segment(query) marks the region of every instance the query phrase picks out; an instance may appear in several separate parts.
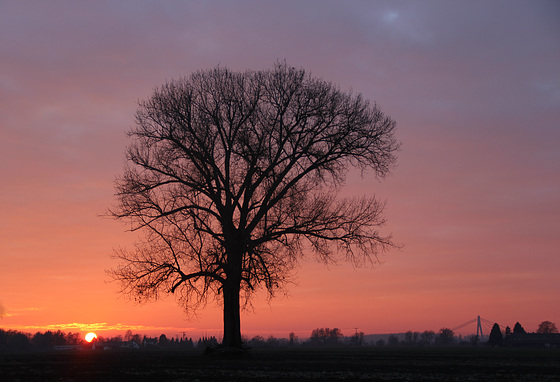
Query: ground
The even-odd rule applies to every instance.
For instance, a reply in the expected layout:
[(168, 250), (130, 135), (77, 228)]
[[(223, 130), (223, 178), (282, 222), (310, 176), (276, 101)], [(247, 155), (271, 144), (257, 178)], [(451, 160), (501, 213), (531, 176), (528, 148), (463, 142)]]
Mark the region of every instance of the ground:
[(5, 381), (157, 381), (339, 381), (367, 380), (382, 381), (560, 381), (560, 349), (503, 349), (481, 348), (401, 348), (377, 347), (370, 348), (311, 349), (307, 348), (253, 349), (249, 356), (239, 359), (231, 359), (204, 355), (199, 352), (157, 351), (95, 352), (87, 351), (38, 353), (0, 354), (0, 380)]

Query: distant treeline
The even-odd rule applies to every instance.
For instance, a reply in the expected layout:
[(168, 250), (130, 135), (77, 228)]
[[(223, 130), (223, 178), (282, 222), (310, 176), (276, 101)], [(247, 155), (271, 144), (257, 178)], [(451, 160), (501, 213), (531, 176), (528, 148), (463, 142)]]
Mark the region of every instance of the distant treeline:
[(81, 349), (99, 349), (103, 350), (112, 349), (192, 349), (197, 345), (203, 347), (211, 343), (218, 343), (214, 337), (201, 339), (195, 344), (191, 338), (174, 338), (168, 339), (164, 333), (158, 337), (148, 337), (135, 334), (130, 331), (126, 332), (125, 336), (118, 336), (105, 338), (101, 336), (90, 343), (86, 342), (79, 333), (65, 333), (59, 330), (55, 332), (52, 331), (40, 332), (33, 334), (12, 330), (6, 330), (0, 329), (0, 352), (11, 351), (43, 351), (58, 350)]
[(387, 339), (378, 339), (372, 342), (378, 346), (419, 346), (442, 345), (446, 346), (453, 345), (475, 345), (504, 346), (541, 347), (560, 347), (560, 336), (555, 324), (549, 321), (544, 321), (539, 324), (536, 332), (532, 333), (527, 333), (518, 321), (514, 326), (513, 331), (508, 325), (504, 330), (495, 322), (489, 335), (485, 336), (472, 335), (466, 336), (456, 336), (454, 332), (448, 328), (441, 328), (438, 333), (431, 331), (418, 332), (408, 331), (402, 335), (393, 334), (389, 335)]
[(77, 346), (83, 344), (84, 340), (80, 337), (79, 333), (65, 333), (59, 330), (55, 332), (49, 331), (43, 332), (45, 333), (38, 332), (33, 335), (13, 330), (7, 330), (0, 329), (0, 351), (24, 351), (35, 350), (39, 351), (50, 350), (58, 346)]
[[(494, 325), (488, 337), (480, 338), (476, 335), (466, 336), (457, 336), (450, 328), (441, 328), (437, 333), (428, 329), (422, 332), (410, 331), (400, 334), (378, 335), (367, 335), (357, 331), (352, 336), (344, 336), (339, 328), (319, 328), (312, 330), (309, 338), (300, 339), (292, 331), (287, 338), (263, 337), (258, 335), (251, 338), (244, 338), (244, 345), (249, 348), (267, 348), (297, 346), (435, 346), (467, 345), (560, 347), (560, 336), (555, 324), (549, 321), (543, 321), (535, 333), (527, 333), (518, 321), (512, 331), (508, 326), (503, 331), (498, 324)], [(204, 349), (219, 346), (219, 341), (215, 336), (201, 338), (194, 342), (192, 338), (168, 338), (164, 333), (158, 337), (148, 337), (133, 333), (129, 329), (124, 335), (107, 338), (101, 336), (91, 343), (87, 343), (78, 333), (65, 333), (59, 330), (55, 332), (49, 331), (32, 334), (11, 330), (0, 329), (0, 351), (39, 351), (80, 349), (103, 350), (130, 349), (139, 350), (146, 349), (177, 350)]]

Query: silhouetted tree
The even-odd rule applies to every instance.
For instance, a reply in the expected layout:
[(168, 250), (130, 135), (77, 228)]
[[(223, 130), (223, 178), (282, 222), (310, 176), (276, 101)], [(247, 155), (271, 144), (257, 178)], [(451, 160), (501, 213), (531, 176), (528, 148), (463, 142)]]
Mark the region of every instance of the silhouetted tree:
[(158, 344), (163, 346), (167, 345), (168, 341), (168, 339), (165, 334), (161, 334), (158, 340)]
[(181, 340), (182, 342), (182, 346), (186, 349), (193, 349), (194, 347), (194, 343), (191, 337), (186, 340)]
[(453, 343), (454, 341), (454, 333), (451, 329), (447, 328), (441, 328), (439, 333), (436, 339), (437, 344), (442, 345), (449, 345)]
[(512, 331), (510, 327), (508, 326), (506, 326), (503, 341), (504, 346), (510, 346), (511, 344)]
[(537, 333), (543, 334), (558, 333), (558, 330), (554, 322), (548, 321), (544, 321), (539, 324), (537, 331)]
[(254, 347), (265, 347), (266, 345), (266, 341), (263, 336), (258, 335), (256, 336), (254, 336), (249, 342), (249, 346)]
[(276, 338), (273, 336), (271, 335), (267, 338), (266, 343), (267, 347), (276, 347), (280, 345), (280, 341)]
[(57, 332), (47, 331), (43, 333), (38, 332), (31, 338), (31, 342), (33, 346), (40, 350), (46, 350), (51, 349), (55, 346), (63, 345), (67, 344), (66, 340), (65, 335), (62, 331), (58, 330)]
[(399, 340), (397, 336), (393, 334), (392, 334), (388, 336), (387, 344), (390, 346), (395, 346), (399, 345)]
[(68, 345), (78, 345), (83, 344), (84, 341), (83, 340), (79, 333), (74, 333), (70, 332), (65, 335), (65, 344)]
[(356, 332), (351, 338), (351, 343), (355, 345), (359, 346), (363, 345), (365, 335), (364, 332), (363, 332), (359, 331), (361, 332)]
[(133, 140), (127, 151), (128, 166), (117, 183), (118, 206), (110, 212), (116, 219), (128, 219), (132, 229), (145, 231), (144, 240), (133, 249), (117, 251), (115, 255), (122, 263), (109, 274), (122, 283), (122, 291), (142, 300), (157, 299), (160, 293), (178, 293), (180, 302), (189, 313), (214, 296), (220, 296), (224, 314), (223, 345), (241, 348), (240, 309), (258, 286), (264, 286), (271, 296), (289, 280), (289, 275), (307, 245), (324, 262), (333, 262), (337, 252), (356, 264), (375, 260), (378, 252), (391, 244), (390, 238), (379, 235), (378, 228), (385, 222), (382, 216), (383, 204), (372, 198), (339, 199), (336, 192), (351, 165), (372, 170), (377, 178), (387, 175), (393, 163), (398, 145), (393, 134), (395, 122), (359, 95), (344, 93), (330, 83), (310, 77), (303, 71), (279, 62), (273, 70), (238, 73), (221, 67), (195, 73), (189, 77), (167, 83), (155, 91), (151, 98), (142, 102), (136, 115), (136, 126), (129, 134)]
[(336, 328), (332, 329), (329, 332), (327, 328), (328, 334), (328, 342), (331, 344), (338, 344), (339, 340), (339, 339), (343, 337), (343, 335), (340, 329)]
[(413, 332), (409, 330), (405, 334), (405, 338), (404, 342), (408, 345), (412, 345), (413, 339), (412, 340), (413, 334)]
[(436, 336), (434, 331), (429, 330), (425, 330), (427, 331), (422, 332), (420, 336), (421, 336), (421, 341), (427, 345), (430, 345)]
[(513, 334), (526, 334), (526, 332), (524, 328), (523, 328), (519, 322), (516, 322), (515, 326), (514, 324)]
[(310, 339), (311, 342), (315, 344), (330, 345), (334, 345), (338, 343), (339, 338), (343, 336), (340, 329), (336, 328), (332, 329), (328, 328), (318, 328), (313, 330)]
[(417, 342), (419, 337), (419, 333), (418, 332), (408, 331), (405, 334), (405, 343), (410, 346), (415, 345), (416, 345)]
[(202, 347), (210, 348), (214, 348), (218, 343), (217, 339), (213, 336), (209, 337), (205, 337), (199, 338), (197, 345), (197, 348), (204, 348)]
[(289, 335), (289, 345), (292, 346), (297, 344), (298, 338), (294, 332), (290, 332)]
[(127, 330), (125, 333), (124, 338), (125, 341), (131, 341), (133, 339), (134, 335), (132, 331), (131, 330)]
[(0, 351), (25, 351), (30, 349), (31, 345), (30, 339), (28, 334), (19, 331), (11, 330), (7, 331), (0, 329)]
[(494, 323), (489, 336), (488, 343), (491, 346), (502, 346), (503, 344), (503, 336), (501, 332), (500, 327), (497, 323)]

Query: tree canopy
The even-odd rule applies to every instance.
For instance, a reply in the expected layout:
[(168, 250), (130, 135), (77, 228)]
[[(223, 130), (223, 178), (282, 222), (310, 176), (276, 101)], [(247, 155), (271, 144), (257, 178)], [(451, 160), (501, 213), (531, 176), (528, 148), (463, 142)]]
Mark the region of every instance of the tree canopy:
[(537, 333), (543, 334), (558, 333), (558, 328), (557, 330), (556, 324), (550, 321), (542, 321), (539, 325), (537, 331)]
[(133, 230), (143, 230), (143, 238), (134, 249), (116, 252), (121, 264), (109, 273), (122, 283), (123, 291), (141, 300), (157, 298), (162, 293), (177, 293), (181, 304), (190, 312), (211, 297), (220, 295), (224, 308), (224, 345), (240, 347), (239, 319), (240, 299), (245, 303), (257, 287), (264, 286), (271, 296), (289, 280), (290, 272), (306, 251), (313, 252), (322, 262), (334, 261), (339, 253), (344, 258), (358, 264), (368, 260), (375, 261), (379, 250), (392, 245), (390, 237), (379, 234), (378, 229), (384, 222), (382, 213), (384, 205), (373, 197), (338, 198), (337, 194), (350, 166), (372, 171), (375, 177), (385, 177), (394, 163), (398, 143), (394, 136), (395, 122), (361, 96), (343, 92), (330, 83), (310, 76), (304, 71), (279, 62), (272, 70), (236, 72), (220, 67), (195, 73), (188, 77), (170, 81), (155, 90), (150, 98), (140, 102), (136, 117), (136, 125), (129, 133), (132, 141), (127, 150), (128, 164), (116, 184), (118, 204), (111, 212), (115, 218), (128, 220)]
[(491, 330), (488, 341), (489, 346), (502, 346), (504, 341), (502, 333), (500, 327), (497, 323), (494, 323)]

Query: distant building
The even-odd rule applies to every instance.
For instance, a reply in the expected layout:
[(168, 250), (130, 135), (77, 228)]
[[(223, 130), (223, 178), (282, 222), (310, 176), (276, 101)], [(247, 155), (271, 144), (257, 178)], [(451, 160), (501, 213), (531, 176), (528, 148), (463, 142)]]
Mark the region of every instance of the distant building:
[(92, 351), (109, 350), (112, 348), (110, 343), (108, 342), (94, 341), (92, 344)]
[(139, 346), (136, 341), (132, 340), (128, 341), (125, 341), (121, 342), (118, 344), (119, 349), (138, 350), (139, 350)]
[(144, 337), (143, 342), (143, 348), (146, 349), (153, 349), (158, 347), (158, 342), (157, 338), (150, 338)]
[(139, 345), (135, 341), (131, 340), (132, 341), (125, 341), (113, 342), (115, 341), (108, 342), (94, 341), (91, 346), (92, 351), (96, 351), (123, 350), (139, 350)]
[(52, 350), (59, 351), (78, 350), (82, 350), (84, 346), (80, 345), (54, 345)]

